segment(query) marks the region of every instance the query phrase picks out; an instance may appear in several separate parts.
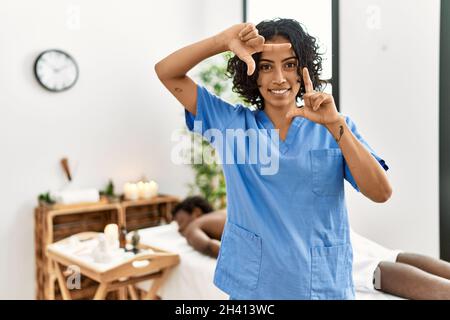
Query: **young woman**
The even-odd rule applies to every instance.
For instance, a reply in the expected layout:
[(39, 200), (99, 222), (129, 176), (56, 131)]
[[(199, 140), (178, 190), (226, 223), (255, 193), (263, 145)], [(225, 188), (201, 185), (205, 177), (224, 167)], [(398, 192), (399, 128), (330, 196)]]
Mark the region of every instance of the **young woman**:
[[(222, 239), (214, 281), (217, 286), (235, 299), (354, 299), (354, 288), (352, 278), (352, 252), (344, 193), (344, 179), (350, 182), (354, 188), (375, 202), (386, 202), (392, 193), (385, 171), (387, 167), (363, 139), (350, 119), (338, 113), (332, 96), (316, 90), (320, 89), (321, 60), (315, 38), (307, 34), (297, 21), (288, 18), (261, 22), (256, 26), (250, 23), (235, 25), (216, 35), (178, 50), (162, 60), (155, 67), (159, 79), (185, 108), (187, 126), (211, 141), (220, 154), (227, 185), (227, 220)], [(234, 90), (257, 107), (256, 111), (242, 106), (229, 104), (195, 83), (185, 74), (202, 60), (230, 49), (236, 55), (229, 61), (228, 70), (233, 78)], [(268, 157), (267, 150), (276, 165), (265, 171)], [(304, 106), (297, 108), (298, 98), (303, 98)]]

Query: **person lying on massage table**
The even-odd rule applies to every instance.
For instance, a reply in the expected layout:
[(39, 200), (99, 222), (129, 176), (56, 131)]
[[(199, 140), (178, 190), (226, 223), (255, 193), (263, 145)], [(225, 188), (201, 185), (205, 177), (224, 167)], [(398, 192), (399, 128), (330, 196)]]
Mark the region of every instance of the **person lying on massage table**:
[[(373, 285), (375, 289), (407, 299), (417, 299), (450, 300), (450, 263), (424, 255), (387, 249), (378, 245), (377, 254), (365, 252), (374, 243), (352, 231), (351, 238), (354, 249), (353, 269), (360, 269), (360, 266), (370, 264), (368, 260), (380, 258), (374, 266), (373, 275)], [(199, 196), (187, 197), (172, 210), (173, 219), (178, 223), (179, 231), (193, 248), (202, 253), (212, 257), (217, 258), (220, 248), (220, 241), (226, 220), (226, 210), (214, 211), (213, 207), (203, 198)]]
[(193, 248), (202, 253), (217, 259), (219, 253), (221, 237), (224, 229), (226, 218), (226, 210), (215, 211), (209, 202), (201, 196), (195, 196), (186, 198), (186, 199), (173, 208), (172, 213), (173, 218), (178, 224), (180, 233), (186, 238), (188, 242)]

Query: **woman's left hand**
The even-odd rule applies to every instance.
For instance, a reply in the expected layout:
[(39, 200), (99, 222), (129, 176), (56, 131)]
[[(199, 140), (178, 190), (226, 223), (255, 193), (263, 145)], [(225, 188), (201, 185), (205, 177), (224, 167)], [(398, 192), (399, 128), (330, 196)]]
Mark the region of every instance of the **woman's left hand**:
[(305, 86), (305, 93), (303, 96), (304, 106), (290, 111), (286, 114), (286, 118), (292, 118), (296, 116), (304, 117), (305, 118), (316, 123), (321, 124), (326, 126), (335, 123), (340, 120), (340, 116), (338, 112), (332, 95), (326, 93), (314, 91), (312, 82), (307, 68), (303, 68), (303, 78)]

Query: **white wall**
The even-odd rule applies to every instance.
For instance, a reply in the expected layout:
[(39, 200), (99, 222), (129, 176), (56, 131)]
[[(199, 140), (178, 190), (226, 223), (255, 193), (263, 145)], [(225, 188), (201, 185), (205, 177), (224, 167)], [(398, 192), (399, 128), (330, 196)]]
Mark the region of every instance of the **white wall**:
[(352, 117), (369, 143), (386, 161), (390, 168), (388, 172), (393, 188), (393, 197), (386, 204), (376, 204), (349, 189), (347, 193), (348, 205), (353, 227), (358, 232), (389, 247), (439, 256), (439, 235), (438, 118), (439, 40), (440, 0), (342, 0), (340, 4), (340, 67), (341, 103), (342, 111)]
[[(241, 20), (240, 0), (212, 5), (208, 0), (127, 1), (95, 0), (51, 1), (3, 0), (0, 4), (0, 193), (1, 204), (0, 217), (0, 241), (3, 245), (0, 251), (0, 299), (34, 299), (34, 268), (33, 211), (38, 193), (67, 186), (58, 162), (61, 157), (68, 156), (71, 163), (76, 165), (72, 187), (104, 187), (111, 177), (120, 193), (124, 182), (139, 179), (142, 175), (159, 182), (160, 192), (184, 196), (187, 192), (186, 183), (193, 181), (190, 167), (173, 165), (170, 159), (172, 131), (184, 126), (182, 108), (157, 80), (153, 67), (157, 61), (174, 50)], [(62, 93), (48, 93), (38, 85), (33, 74), (33, 62), (41, 51), (55, 47), (65, 50), (75, 58), (80, 68), (79, 82), (70, 90)], [(74, 6), (80, 13), (79, 29), (69, 13)]]
[(204, 36), (208, 36), (221, 31), (229, 27), (234, 24), (242, 22), (243, 13), (242, 12), (242, 0), (229, 0), (225, 1), (215, 0), (205, 0), (202, 8), (204, 13), (203, 20), (201, 21), (202, 25), (202, 29)]

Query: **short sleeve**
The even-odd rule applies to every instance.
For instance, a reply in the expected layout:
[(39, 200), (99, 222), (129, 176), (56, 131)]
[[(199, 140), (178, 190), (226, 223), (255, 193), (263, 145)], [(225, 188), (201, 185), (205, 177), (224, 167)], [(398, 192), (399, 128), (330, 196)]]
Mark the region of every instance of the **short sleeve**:
[(234, 106), (214, 95), (205, 88), (201, 86), (197, 85), (197, 108), (195, 116), (185, 109), (185, 119), (187, 127), (191, 131), (204, 135), (205, 131), (212, 129), (224, 130), (242, 110), (243, 106), (239, 105)]
[[(345, 116), (347, 125), (354, 135), (366, 148), (378, 162), (386, 172), (389, 168), (384, 160), (375, 153), (375, 152), (368, 144), (358, 131), (356, 126), (354, 122), (347, 116)], [(345, 166), (344, 171), (344, 176), (347, 181), (359, 192), (360, 191), (354, 179), (346, 162), (344, 160)]]

